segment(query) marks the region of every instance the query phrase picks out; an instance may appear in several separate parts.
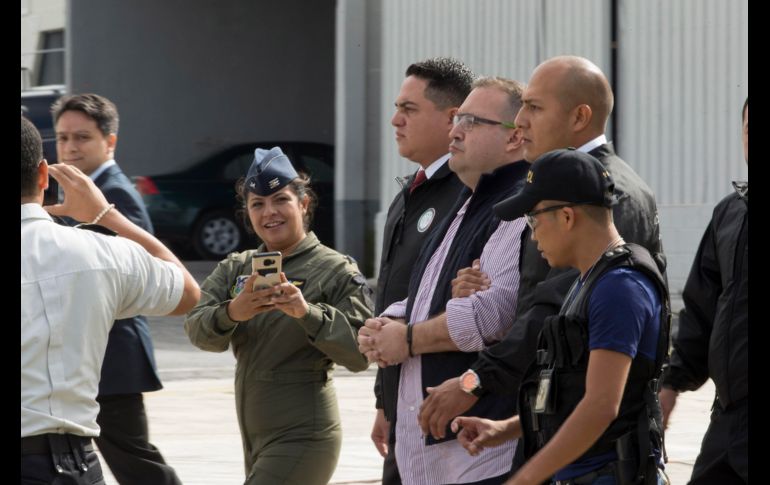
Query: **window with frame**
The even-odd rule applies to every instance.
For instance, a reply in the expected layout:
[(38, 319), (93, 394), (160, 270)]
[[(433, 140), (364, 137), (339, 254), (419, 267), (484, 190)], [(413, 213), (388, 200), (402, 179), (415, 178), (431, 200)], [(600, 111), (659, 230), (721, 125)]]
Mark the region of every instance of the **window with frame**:
[(39, 63), (38, 68), (37, 85), (64, 84), (64, 29), (47, 31), (40, 33), (40, 54), (38, 60)]

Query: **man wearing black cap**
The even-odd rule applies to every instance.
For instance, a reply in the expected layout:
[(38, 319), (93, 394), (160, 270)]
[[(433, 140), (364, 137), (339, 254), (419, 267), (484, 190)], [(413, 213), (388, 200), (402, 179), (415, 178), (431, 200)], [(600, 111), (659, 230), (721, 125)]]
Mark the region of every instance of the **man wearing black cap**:
[[(418, 164), (419, 170), (405, 179), (397, 179), (401, 187), (388, 209), (384, 232), (379, 275), (376, 292), (375, 314), (378, 315), (391, 304), (407, 297), (409, 280), (421, 247), (433, 230), (449, 213), (463, 187), (462, 183), (449, 168), (448, 158), (449, 133), (452, 127), (452, 118), (470, 91), (474, 75), (462, 62), (449, 58), (434, 58), (411, 64), (406, 71), (406, 75), (395, 103), (396, 111), (391, 119), (400, 155)], [(385, 459), (383, 467), (383, 485), (396, 485), (401, 483), (394, 452), (397, 390), (400, 366), (378, 369), (375, 389), (377, 413), (371, 436), (377, 449)]]
[(508, 484), (538, 484), (552, 477), (559, 483), (593, 483), (605, 474), (614, 477), (616, 484), (657, 483), (662, 444), (660, 412), (654, 389), (667, 351), (670, 315), (666, 283), (649, 251), (635, 244), (626, 244), (613, 223), (612, 207), (616, 202), (613, 179), (602, 164), (592, 156), (572, 149), (550, 151), (534, 162), (521, 193), (495, 206), (495, 212), (505, 221), (525, 216), (540, 253), (553, 268), (572, 267), (581, 273), (573, 283), (558, 315), (546, 317), (537, 348), (537, 359), (526, 372), (519, 394), (519, 415), (502, 422), (460, 417), (453, 420), (453, 429), (464, 428), (459, 439), (472, 455), (508, 439), (522, 436), (520, 447), (526, 460)]
[[(641, 245), (650, 251), (662, 272), (666, 266), (660, 240), (656, 204), (652, 191), (627, 163), (617, 156), (604, 133), (615, 100), (607, 79), (598, 67), (584, 57), (560, 56), (545, 61), (535, 69), (522, 96), (523, 105), (514, 122), (522, 129), (524, 158), (531, 162), (548, 151), (561, 148), (574, 147), (597, 158), (614, 179), (619, 201), (613, 208), (614, 223), (625, 240)], [(503, 395), (515, 393), (521, 383), (522, 375), (534, 358), (538, 335), (544, 318), (557, 312), (576, 274), (575, 270), (551, 268), (541, 256), (526, 232), (524, 238), (517, 314), (510, 330), (502, 341), (484, 350), (458, 381), (456, 377), (445, 382), (424, 403), (420, 421), (440, 426), (471, 407), (481, 395), (488, 393)], [(483, 275), (478, 275), (476, 282), (483, 281)]]

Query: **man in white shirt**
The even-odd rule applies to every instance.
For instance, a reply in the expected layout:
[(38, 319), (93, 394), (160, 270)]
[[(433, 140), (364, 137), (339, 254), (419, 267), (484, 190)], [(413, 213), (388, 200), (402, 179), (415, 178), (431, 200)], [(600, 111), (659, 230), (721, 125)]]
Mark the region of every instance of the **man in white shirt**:
[[(108, 336), (114, 320), (140, 314), (157, 315), (185, 313), (198, 302), (200, 291), (194, 279), (173, 254), (155, 238), (135, 225), (113, 208), (90, 179), (77, 168), (64, 165), (49, 167), (43, 158), (40, 135), (30, 121), (21, 118), (21, 412), (22, 483), (50, 483), (64, 479), (74, 483), (104, 483), (98, 459), (93, 451), (92, 438), (100, 434), (96, 422), (99, 406), (95, 400)], [(50, 172), (67, 196), (64, 203), (43, 208), (42, 203)], [(50, 215), (63, 215), (103, 225), (91, 231), (55, 224)], [(104, 234), (112, 231), (119, 233), (122, 237)]]
[[(163, 389), (155, 364), (154, 351), (147, 320), (142, 314), (130, 318), (120, 319), (113, 324), (102, 364), (97, 400), (100, 408), (97, 422), (101, 430), (100, 436), (95, 440), (103, 458), (120, 485), (182, 485), (174, 469), (166, 463), (159, 449), (149, 441), (149, 428), (143, 401), (143, 393)], [(51, 108), (55, 127), (58, 162), (76, 167), (91, 178), (109, 203), (115, 204), (115, 209), (139, 227), (153, 235), (153, 229), (150, 217), (141, 197), (115, 160), (119, 125), (118, 109), (110, 100), (97, 94), (87, 93), (61, 97)]]

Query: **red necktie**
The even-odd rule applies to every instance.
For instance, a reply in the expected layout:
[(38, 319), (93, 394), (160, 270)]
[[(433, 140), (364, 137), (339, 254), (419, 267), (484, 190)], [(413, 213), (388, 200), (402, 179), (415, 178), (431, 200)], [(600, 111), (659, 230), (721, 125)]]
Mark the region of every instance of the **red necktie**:
[(424, 170), (420, 169), (417, 173), (414, 179), (410, 188), (410, 194), (413, 193), (416, 188), (422, 184), (427, 180), (427, 177)]

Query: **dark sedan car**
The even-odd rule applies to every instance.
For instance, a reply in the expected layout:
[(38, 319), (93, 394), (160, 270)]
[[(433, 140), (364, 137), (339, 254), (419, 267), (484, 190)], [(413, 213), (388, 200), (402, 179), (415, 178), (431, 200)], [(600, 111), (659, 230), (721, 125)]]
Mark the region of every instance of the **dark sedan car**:
[(311, 228), (325, 245), (333, 246), (334, 231), (333, 218), (334, 190), (333, 147), (327, 144), (300, 142), (266, 142), (241, 144), (222, 150), (179, 172), (154, 176), (134, 176), (134, 182), (146, 205), (157, 237), (171, 242), (192, 245), (198, 255), (205, 259), (222, 259), (230, 252), (256, 246), (258, 242), (255, 234), (246, 232), (241, 220), (236, 214), (238, 207), (234, 186), (237, 180), (245, 175), (253, 159), (255, 149), (280, 146), (298, 170), (310, 174), (312, 187), (320, 199)]
[[(33, 123), (40, 133), (43, 144), (43, 154), (49, 165), (57, 162), (56, 139), (51, 112), (51, 107), (65, 92), (65, 85), (48, 85), (35, 87), (25, 91), (21, 91), (21, 114)], [(45, 190), (44, 204), (55, 204), (58, 200), (58, 186), (55, 180), (50, 179), (49, 188)]]

